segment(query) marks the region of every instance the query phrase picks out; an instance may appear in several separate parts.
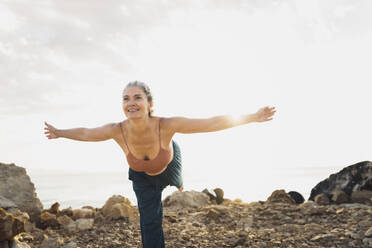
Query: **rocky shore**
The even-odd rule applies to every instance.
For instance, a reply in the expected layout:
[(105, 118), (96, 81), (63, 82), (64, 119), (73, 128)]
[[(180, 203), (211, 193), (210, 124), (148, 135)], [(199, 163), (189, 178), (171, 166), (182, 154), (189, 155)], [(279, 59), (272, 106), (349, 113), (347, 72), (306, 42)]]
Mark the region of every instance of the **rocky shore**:
[[(300, 203), (293, 193), (287, 193), (283, 190), (275, 190), (266, 201), (246, 203), (238, 199), (232, 200), (223, 198), (223, 190), (217, 189), (212, 193), (191, 191), (177, 192), (169, 196), (163, 201), (164, 211), (163, 227), (167, 247), (172, 248), (193, 247), (197, 248), (246, 247), (372, 247), (372, 204), (368, 184), (372, 179), (372, 175), (368, 180), (369, 171), (366, 167), (372, 166), (368, 161), (362, 169), (367, 172), (362, 175), (364, 186), (358, 189), (359, 194), (346, 193), (338, 187), (332, 190), (328, 186), (325, 193), (319, 187), (315, 187), (318, 193), (314, 199)], [(87, 206), (81, 209), (59, 209), (59, 204), (55, 203), (48, 209), (41, 209), (39, 217), (31, 217), (23, 210), (18, 208), (16, 203), (11, 200), (7, 198), (0, 199), (0, 248), (25, 248), (29, 247), (54, 248), (60, 247), (64, 248), (133, 247), (141, 247), (141, 237), (139, 223), (139, 217), (137, 209), (124, 196), (114, 196), (107, 200), (105, 205), (100, 208), (91, 207)]]

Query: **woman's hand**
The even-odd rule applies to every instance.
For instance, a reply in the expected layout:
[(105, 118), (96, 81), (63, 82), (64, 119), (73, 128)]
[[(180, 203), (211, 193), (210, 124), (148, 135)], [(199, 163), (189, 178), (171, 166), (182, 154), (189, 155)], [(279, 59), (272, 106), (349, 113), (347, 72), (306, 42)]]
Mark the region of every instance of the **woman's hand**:
[(44, 121), (45, 125), (45, 129), (44, 127), (45, 132), (44, 132), (47, 138), (50, 139), (55, 139), (59, 137), (58, 135), (57, 137), (56, 131), (57, 129), (53, 126), (45, 122)]
[(264, 122), (269, 121), (273, 119), (272, 117), (275, 113), (276, 112), (275, 107), (270, 107), (266, 106), (257, 111), (255, 115), (255, 121), (258, 122)]

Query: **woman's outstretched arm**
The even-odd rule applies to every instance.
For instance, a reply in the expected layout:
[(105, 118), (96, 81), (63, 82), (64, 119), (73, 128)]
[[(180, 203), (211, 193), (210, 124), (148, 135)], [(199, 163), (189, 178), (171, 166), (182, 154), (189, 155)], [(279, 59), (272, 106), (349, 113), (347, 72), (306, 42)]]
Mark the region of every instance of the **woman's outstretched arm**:
[(45, 122), (45, 134), (48, 139), (53, 139), (62, 137), (65, 138), (82, 141), (102, 141), (107, 140), (113, 137), (114, 128), (117, 124), (113, 123), (107, 124), (103, 126), (95, 128), (84, 128), (62, 129), (58, 129), (51, 125)]
[(217, 116), (209, 118), (202, 119), (198, 119), (179, 117), (167, 118), (167, 128), (171, 131), (175, 133), (194, 133), (211, 132), (218, 131), (254, 122), (264, 122), (272, 120), (272, 118), (276, 111), (274, 107), (264, 107), (259, 110), (253, 114), (242, 115), (238, 117), (228, 116), (230, 115)]

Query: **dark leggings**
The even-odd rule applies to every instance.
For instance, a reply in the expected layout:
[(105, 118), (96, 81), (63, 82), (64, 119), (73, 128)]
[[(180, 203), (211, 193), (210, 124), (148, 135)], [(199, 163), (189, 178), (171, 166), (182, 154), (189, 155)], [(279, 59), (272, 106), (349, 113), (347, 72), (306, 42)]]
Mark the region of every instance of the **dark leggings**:
[(172, 141), (173, 149), (173, 159), (168, 165), (165, 171), (160, 174), (152, 177), (144, 172), (137, 172), (129, 168), (129, 179), (132, 180), (133, 188), (137, 198), (137, 202), (140, 215), (140, 223), (143, 248), (165, 248), (164, 236), (162, 226), (163, 213), (161, 197), (162, 198), (162, 190), (169, 185), (179, 188), (183, 186), (182, 175), (182, 168), (180, 148), (176, 142)]

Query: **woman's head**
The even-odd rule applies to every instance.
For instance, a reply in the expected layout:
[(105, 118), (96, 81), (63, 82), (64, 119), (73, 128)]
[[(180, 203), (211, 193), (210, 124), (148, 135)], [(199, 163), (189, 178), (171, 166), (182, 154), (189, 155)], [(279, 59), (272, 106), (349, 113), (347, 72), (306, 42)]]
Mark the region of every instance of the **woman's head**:
[(128, 114), (131, 109), (127, 108), (132, 107), (135, 105), (138, 107), (147, 107), (146, 111), (147, 111), (149, 117), (151, 117), (153, 113), (153, 97), (150, 89), (148, 85), (143, 82), (137, 81), (132, 81), (134, 82), (129, 82), (124, 89), (123, 94), (123, 107), (126, 114), (129, 118)]

